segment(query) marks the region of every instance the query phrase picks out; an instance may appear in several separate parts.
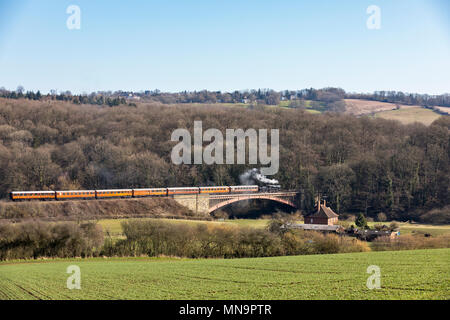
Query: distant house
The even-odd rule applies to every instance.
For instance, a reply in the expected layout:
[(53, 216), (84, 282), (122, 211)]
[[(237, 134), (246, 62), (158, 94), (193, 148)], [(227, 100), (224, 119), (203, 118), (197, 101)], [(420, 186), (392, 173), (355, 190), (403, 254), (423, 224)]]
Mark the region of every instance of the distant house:
[(330, 208), (326, 206), (326, 200), (322, 205), (319, 200), (317, 211), (314, 213), (305, 217), (304, 220), (305, 224), (310, 224), (329, 225), (333, 225), (338, 222), (338, 215)]
[(132, 100), (140, 100), (140, 97), (138, 96), (133, 95), (135, 94), (130, 93), (129, 95), (128, 93), (127, 99)]

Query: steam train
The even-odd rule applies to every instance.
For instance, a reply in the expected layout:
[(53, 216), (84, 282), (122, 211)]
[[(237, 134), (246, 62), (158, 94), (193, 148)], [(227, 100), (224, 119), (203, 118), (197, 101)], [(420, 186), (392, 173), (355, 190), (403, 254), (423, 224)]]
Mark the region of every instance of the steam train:
[(269, 190), (267, 186), (261, 187), (257, 185), (244, 185), (240, 186), (219, 186), (197, 187), (181, 187), (159, 188), (129, 189), (94, 190), (78, 190), (56, 191), (14, 191), (10, 193), (10, 200), (15, 201), (40, 200), (42, 201), (49, 200), (68, 200), (77, 199), (81, 200), (96, 199), (131, 198), (178, 195), (201, 194), (221, 194), (238, 193), (271, 192), (279, 190), (276, 186)]

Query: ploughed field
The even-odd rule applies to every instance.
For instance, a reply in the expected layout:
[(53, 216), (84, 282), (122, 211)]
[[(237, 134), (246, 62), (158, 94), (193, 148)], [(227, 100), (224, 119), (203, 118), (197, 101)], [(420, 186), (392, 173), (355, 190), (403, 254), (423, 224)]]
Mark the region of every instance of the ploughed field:
[[(433, 249), (428, 250), (394, 251), (263, 258), (235, 259), (202, 259), (196, 260), (164, 258), (105, 258), (58, 260), (44, 260), (32, 262), (0, 262), (0, 299), (450, 299), (450, 249)], [(66, 288), (67, 279), (70, 275), (65, 272), (69, 265), (78, 265), (81, 271), (81, 290)], [(371, 265), (378, 265), (381, 270), (381, 289), (368, 290), (366, 284), (369, 275), (366, 268)]]

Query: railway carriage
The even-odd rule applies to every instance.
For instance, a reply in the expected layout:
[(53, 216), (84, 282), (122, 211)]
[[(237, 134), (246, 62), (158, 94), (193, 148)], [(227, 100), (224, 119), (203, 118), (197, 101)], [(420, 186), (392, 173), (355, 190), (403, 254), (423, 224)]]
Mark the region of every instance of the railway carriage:
[(30, 200), (54, 200), (55, 198), (55, 191), (18, 191), (16, 192), (11, 192), (10, 194), (11, 200), (15, 201)]
[(219, 186), (213, 187), (215, 186), (211, 186), (209, 187), (199, 187), (199, 193), (202, 194), (222, 193), (230, 193), (230, 187), (228, 186)]
[(168, 192), (167, 193), (168, 195), (187, 194), (198, 194), (199, 192), (199, 188), (197, 187), (174, 187), (170, 188), (167, 188)]
[(95, 199), (95, 190), (70, 190), (68, 191), (56, 191), (56, 198), (57, 200), (76, 199)]
[(133, 194), (132, 189), (113, 189), (111, 190), (96, 190), (96, 198), (98, 199), (113, 198), (117, 198), (132, 197)]
[(231, 193), (247, 193), (258, 192), (259, 190), (259, 186), (257, 185), (245, 185), (243, 186), (230, 186), (230, 189)]
[(133, 197), (140, 197), (159, 196), (166, 196), (167, 194), (167, 188), (144, 188), (140, 189), (133, 189)]

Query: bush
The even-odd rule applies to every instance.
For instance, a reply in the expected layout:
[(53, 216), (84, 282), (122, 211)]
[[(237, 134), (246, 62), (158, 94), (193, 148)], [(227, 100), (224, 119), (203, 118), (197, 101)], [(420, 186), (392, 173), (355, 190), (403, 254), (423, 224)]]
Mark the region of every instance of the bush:
[[(143, 255), (154, 256), (162, 255), (195, 258), (211, 258), (215, 257), (226, 258), (263, 257), (286, 255), (329, 253), (352, 252), (360, 252), (369, 250), (366, 244), (356, 239), (334, 235), (324, 235), (318, 232), (296, 231), (284, 229), (273, 231), (252, 228), (232, 226), (198, 224), (194, 225), (173, 223), (162, 221), (150, 220), (148, 221), (131, 221), (123, 223), (123, 228), (126, 239), (120, 240), (115, 243), (109, 240), (105, 243), (103, 254), (109, 256), (139, 256)], [(280, 226), (280, 221), (274, 219), (270, 224)]]
[(389, 225), (389, 230), (394, 231), (398, 230), (399, 229), (399, 225), (395, 222), (391, 222)]
[(41, 257), (57, 257), (61, 258), (74, 257), (84, 257), (97, 255), (103, 243), (103, 233), (101, 227), (93, 223), (78, 224), (71, 222), (54, 223), (34, 221), (30, 221), (16, 224), (0, 224), (0, 260), (40, 258)]
[(362, 228), (366, 228), (367, 226), (367, 222), (365, 216), (361, 213), (359, 213), (359, 214), (355, 220), (355, 222), (356, 226)]
[(332, 234), (324, 234), (313, 231), (291, 230), (282, 236), (282, 242), (284, 249), (285, 255), (317, 254), (339, 253), (354, 252), (361, 252), (370, 251), (370, 249), (365, 242), (349, 237)]
[(377, 221), (380, 222), (385, 222), (387, 219), (387, 217), (385, 213), (381, 212), (377, 214)]
[(118, 241), (114, 244), (109, 243), (105, 248), (105, 254), (112, 255), (128, 255), (137, 256), (141, 255), (156, 256), (162, 255), (195, 258), (210, 257), (220, 257), (224, 258), (237, 257), (249, 257), (270, 256), (279, 254), (279, 241), (270, 231), (232, 226), (197, 224), (193, 225), (151, 220), (149, 221), (129, 221), (122, 224), (126, 239)]
[(221, 210), (217, 210), (213, 215), (214, 218), (217, 219), (222, 219), (224, 220), (229, 218), (228, 212), (227, 214), (226, 212)]

